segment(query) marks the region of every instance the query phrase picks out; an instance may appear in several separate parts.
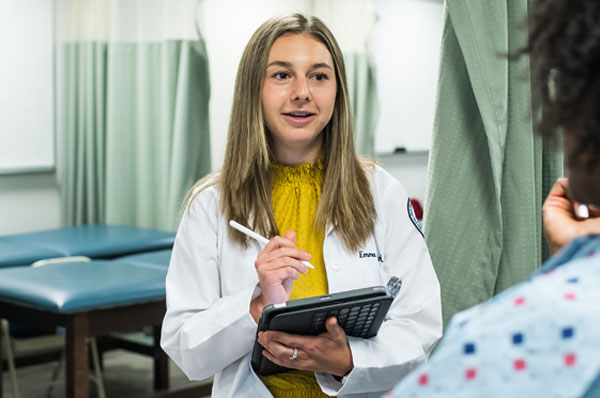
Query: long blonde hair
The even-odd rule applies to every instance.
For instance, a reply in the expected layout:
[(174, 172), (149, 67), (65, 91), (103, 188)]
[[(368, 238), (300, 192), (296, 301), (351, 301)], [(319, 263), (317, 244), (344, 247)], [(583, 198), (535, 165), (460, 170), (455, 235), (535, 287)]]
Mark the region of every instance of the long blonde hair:
[[(261, 94), (270, 49), (277, 38), (285, 34), (307, 34), (322, 42), (331, 54), (338, 84), (333, 115), (323, 132), (324, 173), (322, 194), (314, 221), (317, 228), (324, 230), (329, 225), (333, 225), (349, 250), (356, 251), (374, 231), (376, 213), (365, 168), (355, 153), (352, 119), (349, 104), (344, 63), (341, 51), (333, 35), (320, 19), (299, 14), (292, 14), (271, 19), (258, 28), (246, 46), (239, 65), (236, 79), (223, 168), (212, 180), (221, 185), (221, 208), (227, 218), (249, 226), (265, 236), (272, 237), (279, 234), (272, 207), (270, 171), (273, 159), (270, 141), (264, 122), (262, 111)], [(246, 236), (230, 228), (233, 238), (246, 248), (248, 240)], [(192, 190), (207, 183), (205, 179), (198, 182)]]

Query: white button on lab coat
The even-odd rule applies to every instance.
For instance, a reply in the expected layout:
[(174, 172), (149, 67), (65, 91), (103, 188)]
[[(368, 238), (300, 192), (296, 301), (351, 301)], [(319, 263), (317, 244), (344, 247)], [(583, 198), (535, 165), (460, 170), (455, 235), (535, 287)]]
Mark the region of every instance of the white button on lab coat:
[(340, 271), (342, 269), (342, 265), (339, 263), (333, 263), (330, 268), (335, 271)]
[[(257, 326), (249, 312), (250, 302), (259, 292), (254, 262), (261, 247), (254, 240), (246, 250), (231, 240), (228, 234), (228, 221), (219, 209), (219, 185), (213, 185), (199, 193), (184, 214), (176, 238), (166, 281), (167, 297), (167, 312), (163, 323), (161, 345), (191, 380), (200, 380), (214, 375), (213, 397), (271, 397), (270, 393), (251, 368), (250, 359)], [(368, 339), (348, 337), (355, 367), (342, 384), (328, 374), (316, 374), (317, 380), (325, 393), (342, 397), (364, 397), (379, 396), (391, 388), (408, 372), (426, 359), (434, 343), (441, 337), (442, 325), (439, 285), (424, 241), (420, 233), (410, 220), (407, 210), (408, 197), (403, 187), (384, 170), (376, 165), (369, 175), (377, 216), (375, 231), (358, 253), (349, 252), (332, 226), (326, 231), (323, 250), (330, 293), (377, 285), (385, 285), (391, 276), (398, 276), (403, 282), (402, 289), (392, 305), (378, 335)]]

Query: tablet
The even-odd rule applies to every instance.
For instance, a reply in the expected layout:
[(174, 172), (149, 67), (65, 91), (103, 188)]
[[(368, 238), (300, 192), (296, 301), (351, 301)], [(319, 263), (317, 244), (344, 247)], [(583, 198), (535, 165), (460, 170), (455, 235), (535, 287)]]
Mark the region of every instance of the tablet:
[[(326, 331), (325, 322), (330, 316), (336, 316), (338, 323), (345, 331), (348, 336), (368, 338), (376, 335), (383, 321), (394, 298), (384, 286), (376, 286), (290, 301), (284, 303), (266, 306), (263, 310), (258, 327), (258, 331), (273, 330), (302, 335), (317, 335)], [(255, 340), (252, 355), (252, 367), (257, 374), (264, 376), (291, 370), (274, 364), (262, 355), (263, 347)]]

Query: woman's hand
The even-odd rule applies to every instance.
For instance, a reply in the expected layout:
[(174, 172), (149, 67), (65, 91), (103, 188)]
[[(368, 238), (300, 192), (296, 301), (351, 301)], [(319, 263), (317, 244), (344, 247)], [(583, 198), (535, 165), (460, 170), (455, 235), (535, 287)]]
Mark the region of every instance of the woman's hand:
[(600, 213), (599, 209), (589, 208), (590, 218), (584, 219), (578, 218), (576, 214), (576, 210), (579, 204), (568, 199), (568, 180), (565, 178), (561, 178), (554, 184), (543, 205), (543, 218), (544, 232), (552, 255), (566, 244), (576, 238), (590, 234), (600, 234)]
[(249, 310), (257, 323), (265, 305), (282, 303), (288, 300), (290, 295), (294, 280), (298, 279), (298, 272), (304, 274), (309, 270), (300, 260), (308, 260), (312, 257), (310, 254), (297, 248), (295, 244), (295, 240), (296, 236), (294, 231), (287, 231), (284, 237), (277, 236), (271, 239), (259, 253), (255, 262), (261, 290), (261, 294), (253, 300)]
[[(351, 371), (354, 366), (351, 351), (344, 330), (338, 325), (335, 317), (330, 317), (326, 322), (327, 331), (317, 336), (303, 336), (274, 331), (267, 331), (259, 332), (258, 341), (263, 347), (263, 355), (268, 359), (278, 365), (299, 370), (306, 370), (321, 373), (329, 373), (335, 376), (342, 377)], [(298, 355), (295, 359), (291, 359), (295, 347)]]

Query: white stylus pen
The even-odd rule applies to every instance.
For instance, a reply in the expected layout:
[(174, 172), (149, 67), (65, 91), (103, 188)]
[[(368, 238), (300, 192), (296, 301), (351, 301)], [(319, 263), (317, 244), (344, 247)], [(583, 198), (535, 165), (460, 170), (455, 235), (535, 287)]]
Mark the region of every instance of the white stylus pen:
[[(230, 219), (229, 225), (235, 229), (254, 239), (265, 246), (269, 241), (269, 240), (255, 232), (244, 226)], [(301, 260), (303, 264), (309, 268), (315, 269), (308, 261)]]

